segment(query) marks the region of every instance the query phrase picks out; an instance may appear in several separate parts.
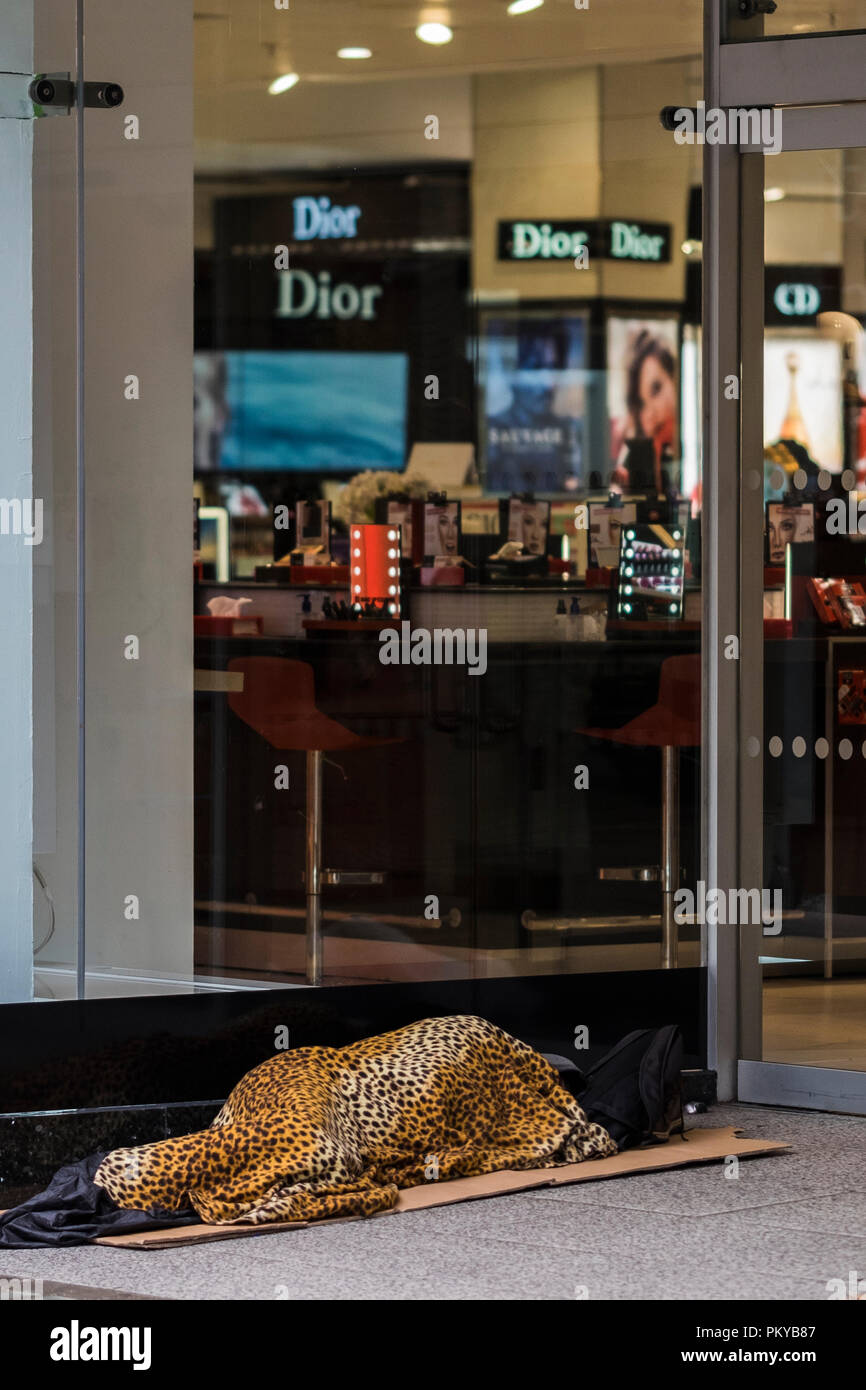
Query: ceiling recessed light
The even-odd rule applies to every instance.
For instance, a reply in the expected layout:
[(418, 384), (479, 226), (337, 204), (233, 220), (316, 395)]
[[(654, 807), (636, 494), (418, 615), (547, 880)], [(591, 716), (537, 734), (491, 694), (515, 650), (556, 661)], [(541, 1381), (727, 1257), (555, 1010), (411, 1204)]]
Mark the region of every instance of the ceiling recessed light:
[(779, 187), (771, 187), (764, 190), (764, 198), (765, 202), (776, 202), (781, 201), (786, 197), (786, 193), (784, 189)]
[(299, 75), (293, 72), (284, 74), (278, 77), (271, 82), (268, 88), (268, 92), (273, 95), (277, 95), (287, 91), (294, 87), (299, 82)]
[(423, 42), (434, 45), (440, 45), (450, 42), (453, 37), (453, 32), (449, 26), (443, 23), (433, 22), (426, 22), (418, 26), (415, 32), (417, 37)]
[(544, 0), (511, 0), (507, 7), (507, 12), (512, 15), (517, 15), (539, 8), (544, 2)]
[(346, 60), (355, 60), (368, 59), (372, 57), (372, 52), (369, 48), (363, 47), (344, 47), (337, 51), (337, 57)]

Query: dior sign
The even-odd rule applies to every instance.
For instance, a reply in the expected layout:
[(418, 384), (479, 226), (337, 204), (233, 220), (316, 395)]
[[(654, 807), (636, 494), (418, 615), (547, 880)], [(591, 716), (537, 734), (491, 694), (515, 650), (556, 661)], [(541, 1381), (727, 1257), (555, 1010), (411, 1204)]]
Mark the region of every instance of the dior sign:
[(294, 236), (297, 241), (307, 241), (315, 239), (354, 238), (357, 234), (357, 224), (362, 210), (356, 205), (342, 207), (332, 204), (327, 196), (317, 197), (304, 196), (293, 199), (294, 227)]
[(607, 218), (574, 220), (519, 220), (499, 221), (497, 231), (497, 255), (500, 260), (519, 262), (560, 262), (573, 261), (583, 253), (591, 261), (595, 259), (650, 263), (670, 262), (671, 225)]
[(383, 292), (382, 287), (372, 284), (357, 286), (347, 281), (333, 285), (330, 271), (321, 271), (315, 276), (308, 271), (295, 269), (277, 272), (278, 290), (275, 318), (300, 319), (311, 317), (321, 320), (357, 320), (370, 321), (376, 319), (376, 302)]

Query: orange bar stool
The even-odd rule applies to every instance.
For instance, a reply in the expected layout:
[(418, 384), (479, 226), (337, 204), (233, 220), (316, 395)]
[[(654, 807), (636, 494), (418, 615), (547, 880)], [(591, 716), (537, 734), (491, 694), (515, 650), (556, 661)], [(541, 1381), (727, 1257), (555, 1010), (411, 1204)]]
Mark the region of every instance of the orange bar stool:
[(674, 895), (680, 885), (679, 752), (680, 748), (699, 746), (701, 741), (701, 659), (699, 654), (673, 656), (662, 661), (657, 703), (620, 728), (581, 728), (576, 731), (592, 737), (634, 746), (655, 746), (661, 748), (662, 768), (661, 806), (662, 814), (661, 845), (661, 866), (599, 869), (599, 878), (647, 882), (660, 880), (662, 885), (661, 944), (661, 963), (663, 968), (676, 968), (678, 953), (678, 935), (674, 912)]
[(321, 985), (323, 956), (321, 894), (323, 885), (370, 883), (383, 883), (383, 872), (350, 872), (322, 869), (323, 808), (322, 793), (322, 754), (366, 748), (403, 741), (398, 739), (357, 735), (320, 711), (315, 704), (314, 671), (308, 663), (275, 657), (247, 657), (230, 659), (227, 670), (243, 674), (243, 691), (229, 693), (229, 705), (235, 714), (277, 750), (306, 752), (306, 839), (305, 868), (306, 912), (306, 981), (312, 985)]

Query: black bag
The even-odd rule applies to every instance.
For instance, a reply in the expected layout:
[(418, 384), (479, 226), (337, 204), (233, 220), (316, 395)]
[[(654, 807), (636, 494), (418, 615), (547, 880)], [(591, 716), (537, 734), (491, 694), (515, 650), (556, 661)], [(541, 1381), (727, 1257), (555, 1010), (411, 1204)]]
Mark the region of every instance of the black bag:
[(562, 1080), (577, 1098), (589, 1119), (603, 1126), (621, 1149), (664, 1142), (684, 1129), (681, 1081), (683, 1042), (679, 1026), (674, 1024), (655, 1029), (637, 1030), (627, 1035), (579, 1080), (572, 1074)]
[(200, 1218), (191, 1207), (171, 1212), (152, 1209), (148, 1212), (119, 1209), (103, 1188), (95, 1185), (92, 1179), (106, 1153), (99, 1152), (63, 1166), (57, 1171), (46, 1189), (15, 1208), (0, 1213), (0, 1248), (32, 1248), (44, 1246), (70, 1246), (88, 1243), (102, 1237), (200, 1223)]

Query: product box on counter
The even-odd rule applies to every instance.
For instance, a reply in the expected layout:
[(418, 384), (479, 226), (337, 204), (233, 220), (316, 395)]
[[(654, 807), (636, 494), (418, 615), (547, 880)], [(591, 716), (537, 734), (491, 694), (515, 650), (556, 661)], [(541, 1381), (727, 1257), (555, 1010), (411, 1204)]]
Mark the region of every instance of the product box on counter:
[(240, 616), (212, 615), (194, 615), (194, 635), (211, 637), (253, 636), (262, 634), (263, 629), (263, 620), (261, 616), (250, 614)]
[(588, 567), (586, 571), (585, 580), (586, 587), (590, 589), (594, 588), (609, 589), (619, 571), (603, 566), (601, 567)]

